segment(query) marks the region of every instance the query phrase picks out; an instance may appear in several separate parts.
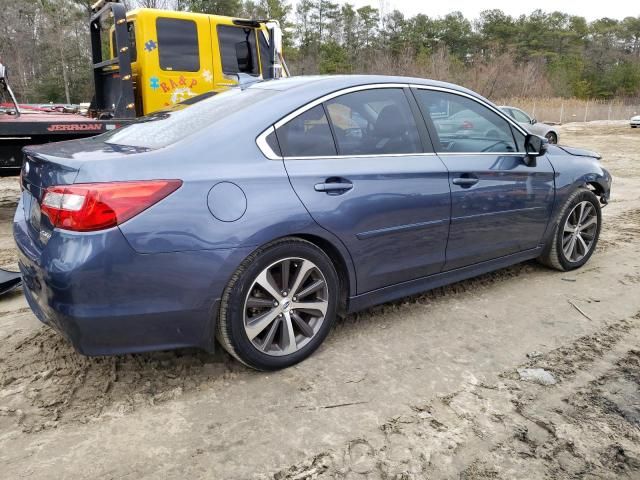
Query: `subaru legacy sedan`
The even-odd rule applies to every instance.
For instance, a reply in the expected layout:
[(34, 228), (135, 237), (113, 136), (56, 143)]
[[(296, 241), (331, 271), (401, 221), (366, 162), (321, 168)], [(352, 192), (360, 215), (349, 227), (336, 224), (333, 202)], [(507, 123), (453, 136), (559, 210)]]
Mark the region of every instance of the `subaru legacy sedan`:
[[(601, 208), (610, 197), (611, 175), (600, 165), (598, 154), (579, 149), (553, 146), (527, 131), (484, 98), (459, 86), (414, 78), (377, 76), (297, 77), (254, 83), (144, 118), (131, 125), (97, 137), (25, 149), (21, 199), (15, 215), (14, 228), (26, 298), (39, 319), (60, 332), (81, 354), (100, 355), (189, 347), (213, 350), (216, 339), (234, 357), (255, 369), (270, 370), (287, 367), (306, 358), (323, 342), (337, 316), (532, 259), (564, 272), (583, 266), (594, 252), (601, 227)], [(447, 128), (461, 111), (489, 126), (473, 133)]]

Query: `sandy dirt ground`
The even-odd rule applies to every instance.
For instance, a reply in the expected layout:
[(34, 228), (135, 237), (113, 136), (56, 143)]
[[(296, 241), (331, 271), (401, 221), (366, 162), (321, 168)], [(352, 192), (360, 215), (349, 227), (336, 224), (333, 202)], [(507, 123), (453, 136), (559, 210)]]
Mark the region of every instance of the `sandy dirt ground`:
[[(286, 371), (268, 374), (249, 371), (220, 351), (213, 355), (189, 350), (105, 358), (88, 358), (78, 355), (54, 332), (37, 322), (19, 291), (0, 299), (0, 478), (147, 479), (169, 478), (216, 479), (507, 479), (640, 478), (640, 132), (620, 123), (574, 124), (561, 127), (561, 143), (598, 150), (614, 178), (613, 199), (604, 210), (604, 227), (598, 251), (584, 268), (570, 273), (557, 273), (530, 262), (356, 314), (341, 320), (314, 357)], [(11, 220), (18, 192), (16, 179), (0, 180), (0, 265), (14, 266), (16, 258), (11, 232)]]

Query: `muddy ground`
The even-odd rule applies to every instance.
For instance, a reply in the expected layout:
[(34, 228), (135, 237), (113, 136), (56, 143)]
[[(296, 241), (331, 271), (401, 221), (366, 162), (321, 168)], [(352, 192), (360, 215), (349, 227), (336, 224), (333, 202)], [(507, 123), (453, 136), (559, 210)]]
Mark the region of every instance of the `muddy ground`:
[[(106, 358), (79, 357), (56, 333), (36, 322), (19, 291), (0, 300), (0, 478), (124, 479), (169, 478), (246, 479), (489, 479), (640, 478), (640, 129), (632, 130), (622, 124), (566, 125), (561, 130), (561, 142), (600, 151), (615, 181), (612, 202), (604, 211), (604, 228), (598, 251), (587, 265), (574, 273), (557, 273), (530, 262), (343, 318), (316, 355), (296, 367), (272, 375), (250, 371), (220, 352), (212, 355), (190, 350)], [(0, 180), (0, 265), (12, 266), (16, 259), (9, 228), (18, 190), (15, 179)]]

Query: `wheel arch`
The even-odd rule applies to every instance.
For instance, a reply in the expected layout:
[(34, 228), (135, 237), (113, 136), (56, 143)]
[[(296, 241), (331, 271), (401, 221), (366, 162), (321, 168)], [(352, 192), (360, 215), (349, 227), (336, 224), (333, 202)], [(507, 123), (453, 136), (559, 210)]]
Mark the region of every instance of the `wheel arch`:
[(580, 189), (586, 189), (592, 191), (601, 199), (607, 197), (607, 190), (599, 181), (604, 177), (597, 177), (594, 179), (592, 174), (585, 174), (579, 178), (561, 185), (556, 184), (555, 197), (547, 226), (541, 240), (541, 245), (547, 245), (554, 232), (558, 222), (562, 213), (562, 207), (568, 198), (575, 192)]
[(584, 187), (589, 189), (593, 191), (599, 197), (605, 194), (605, 190), (603, 186), (599, 183), (595, 181), (587, 181), (589, 182), (585, 182)]
[(351, 257), (347, 259), (341, 250), (334, 243), (323, 237), (318, 235), (307, 233), (299, 233), (297, 234), (287, 235), (287, 237), (299, 238), (308, 241), (312, 243), (322, 250), (331, 260), (337, 272), (340, 283), (340, 292), (341, 296), (338, 310), (341, 314), (346, 312), (349, 297), (355, 295), (356, 285), (355, 275), (352, 269), (347, 262), (351, 262)]

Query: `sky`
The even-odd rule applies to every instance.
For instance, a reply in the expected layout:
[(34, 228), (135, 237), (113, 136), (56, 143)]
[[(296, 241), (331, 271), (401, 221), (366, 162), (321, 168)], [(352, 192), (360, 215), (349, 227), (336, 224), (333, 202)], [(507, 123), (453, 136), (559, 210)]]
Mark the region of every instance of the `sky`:
[[(497, 8), (512, 16), (531, 13), (536, 8), (549, 12), (558, 10), (567, 13), (586, 17), (589, 21), (604, 17), (620, 19), (629, 16), (640, 16), (640, 2), (636, 0), (597, 0), (528, 0), (442, 0), (438, 1), (418, 0), (348, 0), (359, 8), (367, 4), (379, 8), (384, 3), (384, 11), (388, 13), (396, 8), (408, 16), (421, 13), (434, 17), (442, 16), (454, 11), (461, 11), (466, 18), (471, 19), (477, 18), (482, 10)], [(339, 1), (344, 4), (344, 0)]]

